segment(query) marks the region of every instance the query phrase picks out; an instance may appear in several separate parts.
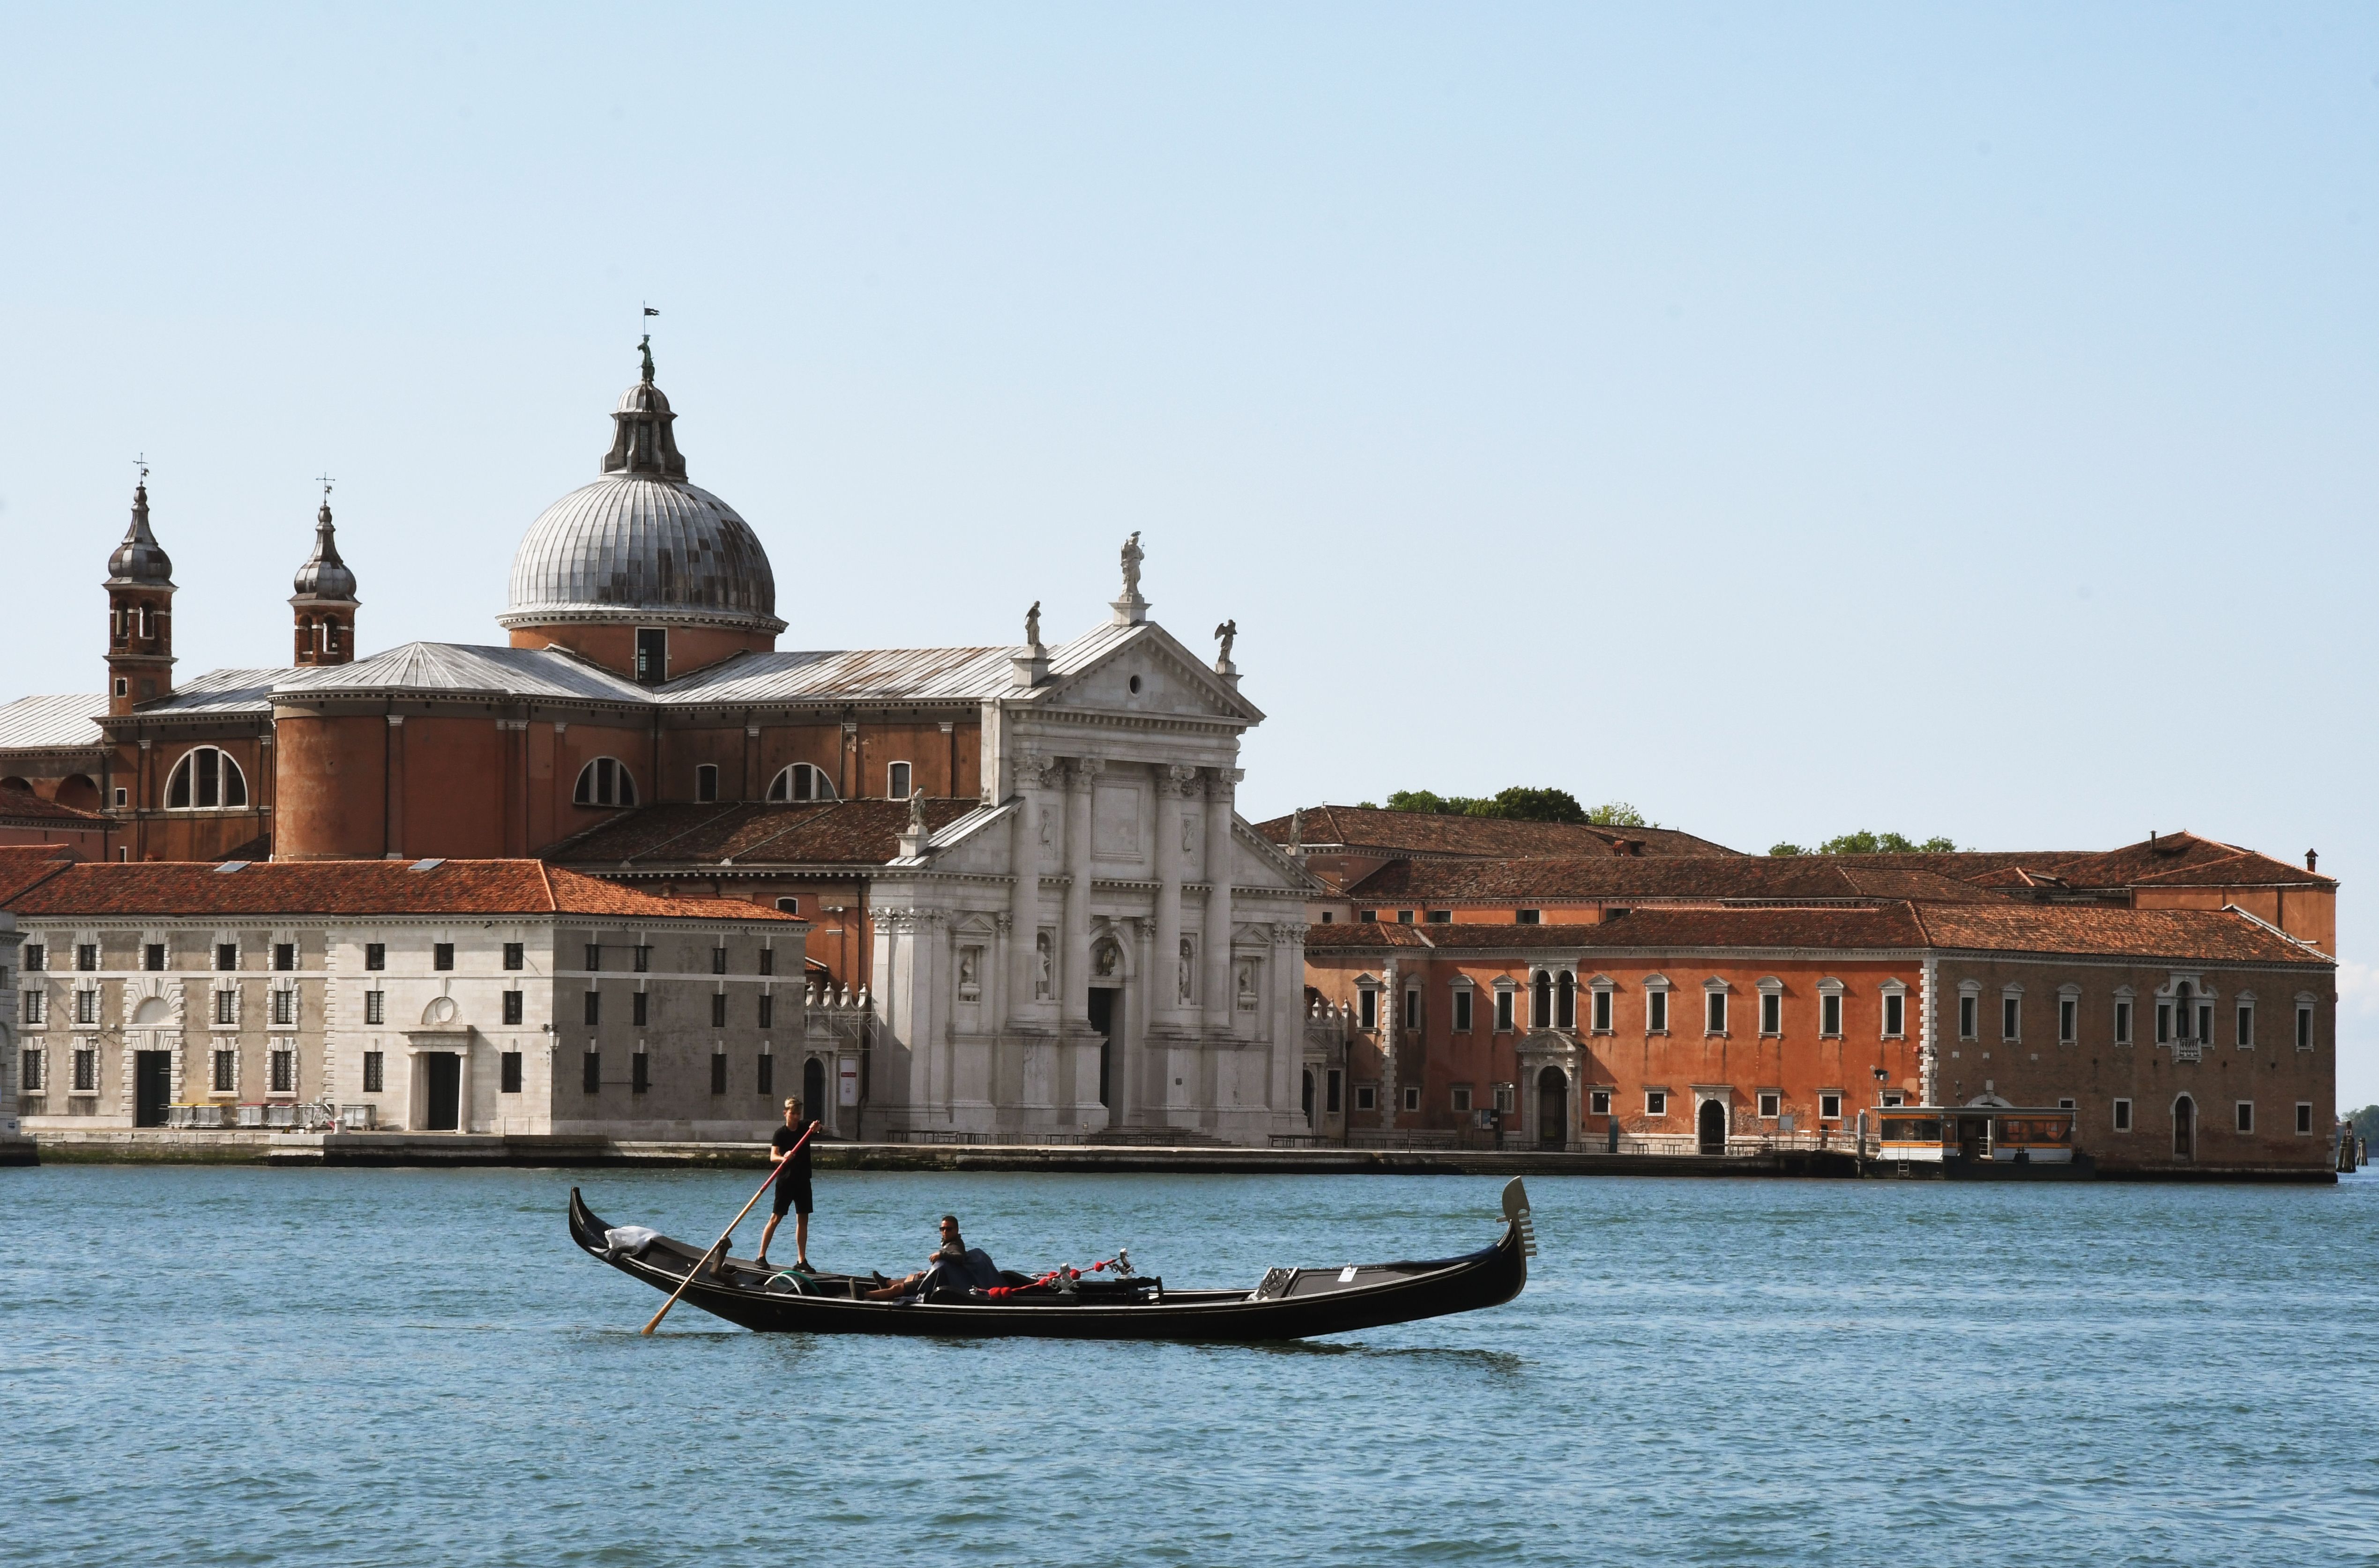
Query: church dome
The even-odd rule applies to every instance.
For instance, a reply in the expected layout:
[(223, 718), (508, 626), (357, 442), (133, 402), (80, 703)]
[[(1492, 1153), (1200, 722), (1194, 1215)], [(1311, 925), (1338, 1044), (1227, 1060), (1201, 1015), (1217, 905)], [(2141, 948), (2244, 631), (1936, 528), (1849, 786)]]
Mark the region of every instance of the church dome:
[(774, 612), (774, 575), (765, 550), (749, 525), (724, 501), (685, 481), (685, 461), (675, 445), (670, 403), (655, 383), (648, 345), (642, 380), (623, 392), (614, 411), (615, 438), (600, 478), (556, 501), (533, 523), (515, 553), (503, 626), (607, 621), (736, 627), (773, 634), (785, 627)]

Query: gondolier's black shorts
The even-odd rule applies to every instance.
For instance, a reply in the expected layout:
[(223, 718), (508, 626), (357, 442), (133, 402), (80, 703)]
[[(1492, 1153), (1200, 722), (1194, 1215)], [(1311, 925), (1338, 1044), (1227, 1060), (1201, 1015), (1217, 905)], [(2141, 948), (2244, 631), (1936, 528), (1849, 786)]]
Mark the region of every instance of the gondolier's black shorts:
[(773, 1213), (780, 1218), (790, 1210), (802, 1215), (811, 1214), (814, 1211), (811, 1183), (807, 1176), (780, 1176), (774, 1188)]

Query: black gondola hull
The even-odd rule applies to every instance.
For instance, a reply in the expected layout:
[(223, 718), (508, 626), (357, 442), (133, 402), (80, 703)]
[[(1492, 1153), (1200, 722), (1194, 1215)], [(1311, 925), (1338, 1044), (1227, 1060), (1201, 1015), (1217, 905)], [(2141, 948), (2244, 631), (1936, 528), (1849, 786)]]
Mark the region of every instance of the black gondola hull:
[[(749, 1267), (731, 1259), (723, 1274), (699, 1269), (679, 1301), (755, 1332), (1214, 1342), (1281, 1341), (1349, 1333), (1496, 1306), (1515, 1298), (1525, 1285), (1528, 1253), (1524, 1199), (1516, 1214), (1507, 1193), (1507, 1224), (1498, 1242), (1477, 1252), (1446, 1260), (1362, 1266), (1344, 1286), (1334, 1283), (1344, 1271), (1323, 1270), (1298, 1276), (1285, 1297), (1262, 1298), (1250, 1291), (1176, 1291), (1126, 1304), (1033, 1305), (870, 1302), (755, 1286)], [(701, 1262), (701, 1249), (662, 1237), (631, 1254), (608, 1244), (609, 1225), (590, 1212), (574, 1188), (569, 1214), (573, 1238), (585, 1251), (667, 1295), (685, 1284), (687, 1269)]]

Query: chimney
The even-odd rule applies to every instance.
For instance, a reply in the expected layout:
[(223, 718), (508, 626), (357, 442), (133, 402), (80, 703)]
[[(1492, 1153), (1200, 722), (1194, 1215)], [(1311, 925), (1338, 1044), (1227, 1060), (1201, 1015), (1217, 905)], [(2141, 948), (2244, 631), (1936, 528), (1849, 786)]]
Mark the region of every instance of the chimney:
[(2310, 849), (2305, 852), (2305, 868), (2310, 874), (2317, 869), (2317, 850)]

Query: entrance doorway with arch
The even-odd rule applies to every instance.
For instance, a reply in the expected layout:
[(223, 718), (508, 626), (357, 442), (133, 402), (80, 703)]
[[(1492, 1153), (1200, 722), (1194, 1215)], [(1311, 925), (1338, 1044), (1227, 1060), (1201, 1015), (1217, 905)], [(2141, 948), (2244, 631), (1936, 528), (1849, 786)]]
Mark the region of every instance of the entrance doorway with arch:
[(2187, 1093), (2176, 1098), (2173, 1107), (2173, 1152), (2175, 1159), (2193, 1159), (2196, 1116), (2193, 1099)]
[(827, 1098), (827, 1072), (824, 1063), (814, 1055), (806, 1059), (803, 1067), (801, 1095), (804, 1118), (823, 1123), (828, 1119), (828, 1107)]
[(1701, 1154), (1724, 1154), (1728, 1128), (1727, 1106), (1718, 1099), (1704, 1099), (1697, 1116), (1697, 1146)]
[(1088, 1017), (1092, 1028), (1101, 1035), (1098, 1062), (1098, 1102), (1113, 1113), (1114, 1109), (1112, 1070), (1114, 1052), (1114, 1037), (1119, 989), (1093, 985), (1088, 992)]
[(1537, 1135), (1540, 1147), (1559, 1148), (1566, 1146), (1568, 1117), (1568, 1078), (1560, 1067), (1548, 1066), (1538, 1074)]

